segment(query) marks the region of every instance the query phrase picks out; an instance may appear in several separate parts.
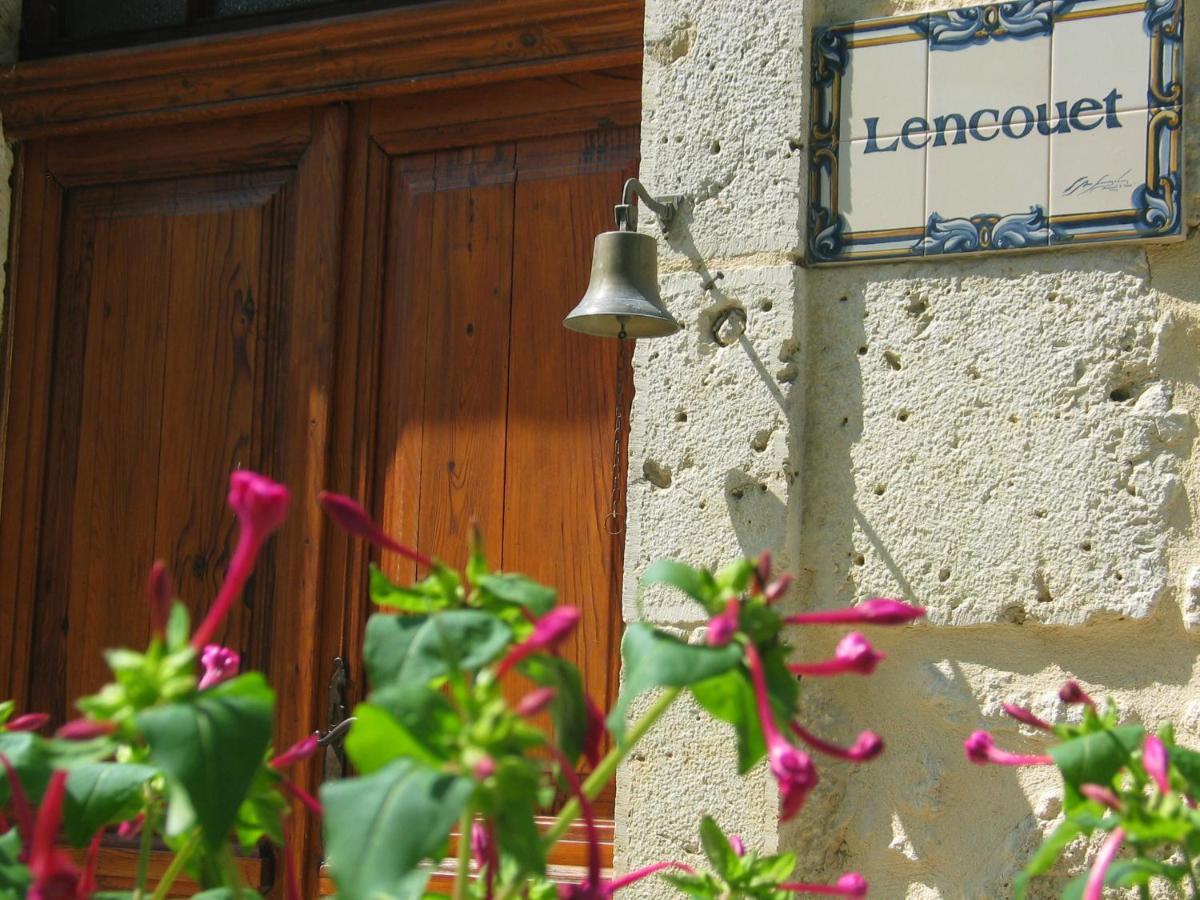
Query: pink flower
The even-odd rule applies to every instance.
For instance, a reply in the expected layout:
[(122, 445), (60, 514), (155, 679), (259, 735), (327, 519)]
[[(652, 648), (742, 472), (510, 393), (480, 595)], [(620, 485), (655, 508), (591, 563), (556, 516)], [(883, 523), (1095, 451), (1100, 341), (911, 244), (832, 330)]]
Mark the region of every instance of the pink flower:
[(754, 644), (748, 644), (745, 649), (746, 662), (750, 671), (755, 691), (760, 723), (767, 746), (767, 755), (771, 771), (776, 779), (781, 796), (781, 821), (787, 821), (799, 811), (811, 790), (817, 784), (818, 776), (809, 756), (788, 742), (779, 731), (770, 707), (762, 661)]
[(737, 597), (729, 600), (723, 612), (711, 618), (708, 624), (707, 640), (708, 646), (725, 646), (732, 640), (739, 627), (740, 605)]
[(1029, 709), (1005, 702), (1002, 705), (1006, 713), (1018, 721), (1022, 723), (1038, 729), (1048, 731), (1052, 730), (1052, 726), (1047, 722), (1032, 713)]
[(145, 813), (140, 813), (134, 818), (120, 823), (117, 829), (117, 836), (126, 840), (131, 840), (140, 833), (144, 823), (145, 817)]
[(496, 771), (496, 765), (494, 759), (489, 756), (484, 756), (475, 764), (472, 774), (476, 781), (484, 781), (494, 775)]
[(68, 855), (56, 848), (55, 841), (61, 823), (67, 776), (67, 771), (59, 770), (53, 773), (39, 809), (28, 853), (30, 871), (33, 877), (33, 882), (27, 894), (27, 900), (72, 900), (86, 896), (81, 891), (83, 877)]
[(788, 669), (798, 675), (823, 676), (855, 672), (866, 675), (872, 674), (886, 655), (875, 650), (865, 636), (857, 632), (851, 632), (843, 637), (836, 647), (834, 658), (825, 662), (809, 664), (789, 664)]
[(8, 757), (4, 754), (0, 754), (0, 764), (5, 770), (10, 789), (10, 799), (16, 819), (16, 825), (22, 844), (26, 849), (22, 854), (22, 861), (27, 861), (28, 848), (34, 831), (33, 813), (23, 786), (16, 771)]
[(239, 537), (229, 569), (212, 607), (193, 635), (190, 646), (198, 650), (211, 642), (235, 601), (240, 595), (254, 568), (261, 545), (269, 535), (281, 526), (286, 517), (290, 501), (290, 493), (286, 487), (258, 474), (246, 471), (236, 471), (231, 475), (228, 502), (239, 520)]
[(788, 624), (848, 624), (859, 623), (881, 625), (894, 625), (905, 624), (923, 616), (926, 612), (923, 608), (908, 604), (898, 600), (885, 598), (873, 598), (853, 607), (837, 610), (796, 614), (784, 619)]
[(793, 576), (787, 573), (783, 573), (773, 581), (769, 583), (764, 591), (764, 598), (769, 605), (775, 604), (785, 596), (793, 581)]
[(319, 749), (319, 740), (316, 735), (310, 735), (299, 741), (270, 761), (270, 766), (278, 770), (291, 767), (312, 757)]
[(764, 550), (760, 555), (756, 562), (752, 585), (754, 594), (763, 593), (766, 589), (770, 580), (772, 569), (772, 556), (769, 550)]
[(33, 732), (39, 730), (46, 725), (50, 718), (49, 714), (41, 713), (28, 713), (17, 717), (8, 722), (2, 730), (10, 732)]
[(146, 591), (151, 623), (151, 631), (154, 636), (160, 638), (164, 636), (174, 596), (174, 590), (165, 561), (157, 560), (152, 566), (148, 576)]
[(1079, 789), (1081, 794), (1088, 799), (1119, 812), (1124, 810), (1124, 804), (1111, 788), (1095, 784), (1082, 784)]
[(1072, 679), (1064, 683), (1059, 692), (1059, 697), (1062, 702), (1070, 705), (1083, 704), (1094, 708), (1095, 704), (1093, 700), (1083, 689), (1078, 682)]
[(732, 849), (736, 856), (741, 857), (745, 855), (746, 851), (745, 845), (739, 835), (730, 835), (728, 839)]
[(240, 664), (240, 655), (231, 649), (215, 644), (206, 645), (201, 656), (201, 664), (203, 668), (203, 673), (198, 686), (199, 690), (205, 690), (237, 675)]
[(964, 749), (968, 760), (975, 764), (994, 764), (1011, 766), (1052, 765), (1054, 760), (1048, 755), (1020, 755), (1001, 750), (995, 747), (993, 738), (989, 732), (978, 730), (971, 735), (964, 741)]
[(359, 503), (347, 496), (326, 491), (319, 494), (319, 502), (324, 511), (341, 527), (349, 533), (362, 538), (382, 549), (394, 552), (426, 568), (432, 568), (435, 562), (427, 556), (394, 540), (370, 517)]
[(862, 731), (853, 745), (847, 749), (818, 738), (796, 723), (792, 723), (791, 728), (794, 734), (814, 748), (828, 755), (854, 762), (867, 762), (879, 756), (884, 751), (884, 743), (881, 736), (871, 731)]
[(526, 718), (531, 718), (545, 711), (553, 701), (556, 695), (556, 690), (551, 687), (540, 687), (526, 694), (518, 703), (515, 708), (517, 715)]
[(580, 620), (580, 612), (574, 607), (559, 606), (551, 610), (536, 621), (532, 635), (513, 647), (501, 661), (496, 670), (496, 678), (501, 677), (529, 655), (550, 650), (567, 637)]
[(832, 896), (840, 896), (844, 898), (861, 898), (867, 896), (868, 884), (865, 878), (857, 872), (845, 873), (832, 885), (800, 883), (779, 884), (780, 889), (797, 893), (803, 893)]
[(1142, 764), (1147, 773), (1154, 781), (1160, 793), (1165, 794), (1170, 794), (1169, 771), (1169, 758), (1167, 748), (1159, 737), (1147, 734), (1143, 743)]
[(1101, 900), (1103, 894), (1104, 882), (1108, 869), (1120, 848), (1125, 836), (1124, 829), (1117, 828), (1112, 831), (1104, 842), (1089, 872), (1083, 895), (1083, 900)]
[(601, 747), (606, 730), (605, 717), (590, 696), (585, 696), (585, 702), (587, 718), (587, 725), (584, 737), (583, 755), (593, 769), (599, 764)]
[(75, 740), (79, 741), (90, 740), (109, 735), (115, 732), (118, 727), (116, 723), (107, 721), (100, 722), (87, 719), (77, 719), (66, 723), (55, 732), (55, 737), (66, 740)]
[(470, 842), (473, 858), (478, 868), (482, 871), (486, 871), (486, 878), (485, 897), (489, 900), (493, 897), (495, 880), (499, 866), (498, 852), (491, 824), (475, 820), (472, 825)]
[(695, 874), (695, 869), (684, 863), (673, 861), (655, 863), (629, 873), (603, 885), (603, 896), (610, 897), (616, 891), (628, 886), (665, 869), (676, 869), (689, 874)]

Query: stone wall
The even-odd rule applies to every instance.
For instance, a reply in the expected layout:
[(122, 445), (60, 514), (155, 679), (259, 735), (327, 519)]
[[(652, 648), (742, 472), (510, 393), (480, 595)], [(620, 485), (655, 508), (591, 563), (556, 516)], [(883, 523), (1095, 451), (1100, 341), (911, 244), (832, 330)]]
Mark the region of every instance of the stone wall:
[[(789, 847), (801, 853), (805, 875), (864, 871), (879, 897), (998, 897), (1057, 814), (1053, 773), (982, 770), (964, 762), (961, 740), (976, 727), (995, 729), (1014, 750), (1037, 746), (1002, 717), (1001, 700), (1025, 701), (1049, 719), (1066, 715), (1054, 692), (1068, 673), (1149, 723), (1173, 717), (1183, 740), (1200, 748), (1200, 638), (1192, 630), (1200, 621), (1200, 464), (1195, 453), (1200, 390), (1200, 92), (1190, 91), (1185, 117), (1190, 237), (1183, 243), (815, 270), (801, 268), (806, 180), (806, 42), (814, 24), (969, 4), (888, 0), (647, 0), (642, 176), (652, 191), (690, 195), (692, 210), (659, 249), (665, 299), (686, 328), (678, 335), (638, 346), (631, 446), (625, 615), (696, 633), (696, 610), (670, 593), (637, 593), (637, 575), (661, 555), (709, 565), (769, 547), (802, 578), (790, 602), (800, 608), (832, 607), (877, 594), (903, 595), (929, 607), (929, 623), (877, 636), (889, 658), (872, 679), (844, 679), (807, 688), (806, 711), (817, 732), (848, 742), (864, 726), (883, 732), (890, 746), (882, 760), (858, 769), (825, 762), (822, 784), (799, 819), (781, 829), (774, 821), (774, 786), (762, 770), (743, 780), (733, 774), (731, 734), (688, 708), (681, 709), (623, 769), (618, 792), (620, 866), (673, 857), (697, 863), (696, 821), (706, 810), (762, 848)], [(730, 304), (747, 311), (747, 333), (725, 348), (711, 338), (710, 324)], [(1188, 83), (1200, 85), (1200, 9), (1189, 10)], [(827, 653), (836, 635), (808, 632), (794, 636), (807, 658)]]

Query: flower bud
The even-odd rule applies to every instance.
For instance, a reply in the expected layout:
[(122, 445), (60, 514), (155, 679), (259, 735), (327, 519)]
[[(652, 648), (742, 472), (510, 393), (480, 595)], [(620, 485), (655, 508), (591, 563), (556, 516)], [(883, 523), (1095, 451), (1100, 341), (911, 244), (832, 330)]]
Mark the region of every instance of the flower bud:
[(205, 690), (237, 675), (240, 664), (240, 655), (231, 649), (215, 644), (210, 644), (205, 646), (201, 656), (201, 662), (203, 673), (198, 686), (200, 690)]
[(556, 690), (551, 687), (542, 687), (525, 694), (515, 707), (516, 714), (525, 718), (531, 718), (545, 711), (553, 701), (556, 695)]

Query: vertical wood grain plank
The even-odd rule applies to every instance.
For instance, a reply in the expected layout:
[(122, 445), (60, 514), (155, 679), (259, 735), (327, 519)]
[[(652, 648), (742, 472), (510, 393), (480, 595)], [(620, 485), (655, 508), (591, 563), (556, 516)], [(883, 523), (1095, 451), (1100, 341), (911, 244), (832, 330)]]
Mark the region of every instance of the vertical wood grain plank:
[(617, 342), (577, 334), (562, 327), (562, 319), (582, 297), (589, 278), (594, 235), (610, 228), (610, 212), (625, 178), (637, 168), (637, 131), (621, 130), (528, 141), (518, 144), (512, 332), (521, 349), (511, 355), (507, 416), (504, 565), (559, 589), (561, 602), (579, 607), (583, 615), (579, 626), (562, 652), (583, 672), (585, 687), (603, 709), (615, 700), (620, 620), (620, 592), (623, 536), (612, 537), (605, 526), (610, 506), (616, 370), (621, 364), (630, 385), (629, 352), (620, 357)]
[(466, 564), (468, 528), (474, 518), (498, 551), (503, 529), (504, 479), (503, 412), (506, 406), (510, 331), (514, 153), (511, 144), (439, 152), (436, 173), (437, 192), (433, 220), (432, 264), (423, 432), (419, 542), (422, 549), (455, 566)]

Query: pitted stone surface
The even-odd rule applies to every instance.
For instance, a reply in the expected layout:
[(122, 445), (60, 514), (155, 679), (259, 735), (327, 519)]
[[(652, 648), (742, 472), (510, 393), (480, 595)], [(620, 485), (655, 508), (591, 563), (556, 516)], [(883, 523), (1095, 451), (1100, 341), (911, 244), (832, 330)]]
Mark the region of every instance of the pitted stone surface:
[(1162, 310), (1140, 248), (1015, 260), (976, 260), (968, 271), (941, 263), (922, 266), (825, 269), (812, 273), (807, 283), (811, 344), (805, 477), (809, 488), (801, 559), (813, 569), (812, 596), (837, 605), (880, 592), (903, 594), (927, 606), (934, 623), (959, 625), (1018, 621), (1076, 624), (1104, 615), (1146, 616), (1163, 593), (1168, 579), (1166, 550), (1183, 497), (1178, 473), (1193, 427), (1189, 416), (1175, 406), (1158, 364), (1161, 335), (1177, 325)]

